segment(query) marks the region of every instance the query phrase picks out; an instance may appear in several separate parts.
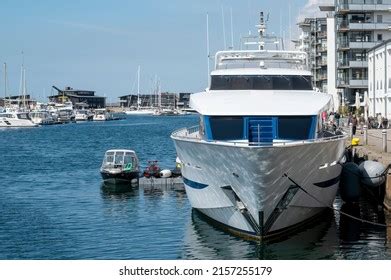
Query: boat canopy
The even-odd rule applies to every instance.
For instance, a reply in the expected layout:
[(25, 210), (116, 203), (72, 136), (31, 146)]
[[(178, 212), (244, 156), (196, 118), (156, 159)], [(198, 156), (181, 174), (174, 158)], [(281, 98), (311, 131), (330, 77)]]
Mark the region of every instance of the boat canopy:
[(138, 168), (138, 159), (134, 151), (132, 150), (109, 150), (107, 151), (106, 151), (104, 159), (102, 164), (102, 168), (117, 168), (136, 169)]

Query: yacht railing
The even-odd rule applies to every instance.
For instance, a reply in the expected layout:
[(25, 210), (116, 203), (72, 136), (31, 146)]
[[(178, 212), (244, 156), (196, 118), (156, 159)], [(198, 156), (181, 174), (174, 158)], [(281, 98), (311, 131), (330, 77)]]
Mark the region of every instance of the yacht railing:
[(173, 132), (171, 135), (172, 138), (177, 139), (207, 143), (211, 143), (223, 145), (229, 145), (243, 147), (268, 147), (291, 146), (312, 143), (326, 142), (336, 140), (345, 139), (349, 136), (345, 133), (339, 135), (335, 135), (328, 137), (323, 137), (314, 139), (298, 140), (278, 140), (275, 142), (259, 142), (237, 141), (233, 141), (211, 140), (204, 140), (199, 133), (199, 126), (194, 126), (192, 127), (179, 129)]
[(222, 69), (236, 68), (261, 67), (267, 68), (274, 67), (279, 67), (304, 70), (308, 70), (308, 56), (306, 52), (292, 51), (268, 50), (248, 51), (221, 51), (216, 53), (215, 60), (215, 70)]

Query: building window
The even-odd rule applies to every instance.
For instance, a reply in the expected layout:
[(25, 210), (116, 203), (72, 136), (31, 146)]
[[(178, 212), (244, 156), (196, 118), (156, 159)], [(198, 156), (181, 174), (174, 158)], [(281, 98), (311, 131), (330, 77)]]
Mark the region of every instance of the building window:
[(378, 41), (382, 41), (383, 39), (382, 34), (377, 34), (377, 39)]
[(391, 78), (389, 78), (388, 81), (388, 88), (391, 88)]
[(382, 19), (382, 15), (377, 15), (377, 23), (382, 23), (383, 22)]

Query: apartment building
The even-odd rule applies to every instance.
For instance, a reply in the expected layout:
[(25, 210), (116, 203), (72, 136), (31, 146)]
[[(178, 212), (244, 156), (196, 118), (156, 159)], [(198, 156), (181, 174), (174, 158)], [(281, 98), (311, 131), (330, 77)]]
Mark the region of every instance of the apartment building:
[(387, 40), (368, 51), (368, 80), (369, 112), (369, 116), (375, 116), (380, 113), (384, 117), (391, 119), (391, 40)]
[(314, 86), (318, 88), (323, 92), (327, 92), (327, 21), (325, 17), (323, 18), (305, 18), (304, 21), (299, 23), (299, 27), (302, 31), (299, 39), (295, 42), (297, 50), (306, 52), (308, 54), (309, 62), (310, 67), (313, 75)]
[(367, 52), (376, 45), (386, 40), (391, 39), (391, 0), (335, 0), (335, 12), (334, 10), (336, 33), (336, 87), (342, 91), (342, 102), (348, 105), (354, 104), (356, 92), (359, 92), (362, 102), (364, 93), (368, 90), (368, 59)]

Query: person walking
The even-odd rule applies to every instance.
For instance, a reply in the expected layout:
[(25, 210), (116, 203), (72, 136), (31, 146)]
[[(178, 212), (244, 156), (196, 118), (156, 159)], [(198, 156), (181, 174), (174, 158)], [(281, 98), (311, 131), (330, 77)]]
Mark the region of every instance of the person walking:
[(356, 116), (354, 115), (353, 114), (351, 122), (352, 124), (352, 135), (355, 135), (357, 127), (357, 125), (358, 121)]
[(340, 114), (337, 112), (336, 111), (335, 116), (336, 126), (339, 127), (340, 119)]
[(381, 128), (382, 124), (382, 117), (380, 112), (377, 116), (378, 128), (379, 130)]

